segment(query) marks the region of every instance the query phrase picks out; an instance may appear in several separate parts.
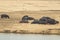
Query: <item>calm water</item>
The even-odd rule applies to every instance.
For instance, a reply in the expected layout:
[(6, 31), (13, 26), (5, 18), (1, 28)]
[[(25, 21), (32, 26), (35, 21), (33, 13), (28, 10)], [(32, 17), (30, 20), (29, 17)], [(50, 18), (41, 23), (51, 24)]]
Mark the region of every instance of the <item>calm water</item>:
[(58, 35), (45, 35), (33, 34), (8, 34), (0, 33), (0, 40), (60, 40), (60, 36)]

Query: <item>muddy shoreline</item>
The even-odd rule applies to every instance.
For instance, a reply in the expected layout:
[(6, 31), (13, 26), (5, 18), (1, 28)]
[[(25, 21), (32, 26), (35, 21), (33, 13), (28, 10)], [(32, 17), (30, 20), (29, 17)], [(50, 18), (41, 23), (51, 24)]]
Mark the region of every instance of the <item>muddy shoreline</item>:
[[(0, 33), (9, 33), (20, 34), (38, 34), (49, 35), (60, 35), (60, 29), (49, 29), (47, 30), (43, 30), (39, 32), (30, 32), (27, 30), (18, 30), (20, 31), (16, 30), (12, 31), (10, 30), (6, 30), (0, 31)], [(54, 31), (56, 32), (53, 32)]]

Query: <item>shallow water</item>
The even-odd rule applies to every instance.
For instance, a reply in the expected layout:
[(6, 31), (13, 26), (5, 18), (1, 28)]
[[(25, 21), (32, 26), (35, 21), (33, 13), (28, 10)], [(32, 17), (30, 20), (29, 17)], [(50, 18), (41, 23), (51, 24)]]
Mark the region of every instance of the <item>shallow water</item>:
[(60, 40), (60, 36), (58, 35), (46, 35), (34, 34), (8, 34), (0, 33), (0, 40)]

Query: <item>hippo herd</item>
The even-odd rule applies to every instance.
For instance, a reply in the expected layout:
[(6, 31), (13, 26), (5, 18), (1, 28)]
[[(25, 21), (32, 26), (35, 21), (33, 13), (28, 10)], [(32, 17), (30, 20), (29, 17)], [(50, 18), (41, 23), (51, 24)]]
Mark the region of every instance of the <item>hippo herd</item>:
[(38, 20), (37, 19), (32, 22), (32, 24), (37, 24), (35, 23), (40, 24), (58, 24), (59, 22), (49, 17), (43, 17)]
[[(21, 21), (18, 22), (21, 23), (29, 23), (29, 20), (34, 20), (30, 23), (33, 24), (58, 24), (60, 22), (55, 20), (55, 19), (48, 17), (46, 17), (44, 16), (39, 19), (36, 19), (32, 17), (30, 17), (27, 15), (26, 15), (22, 17)], [(10, 18), (7, 14), (3, 14), (2, 13), (1, 18), (8, 18), (9, 19)]]
[(34, 21), (30, 23), (33, 24), (58, 24), (59, 22), (60, 21), (56, 21), (56, 20), (49, 17), (45, 17), (45, 16), (39, 19), (40, 20), (27, 16), (29, 15), (24, 15), (26, 16), (23, 16), (21, 21), (19, 22), (22, 23), (29, 23), (29, 20), (33, 20)]

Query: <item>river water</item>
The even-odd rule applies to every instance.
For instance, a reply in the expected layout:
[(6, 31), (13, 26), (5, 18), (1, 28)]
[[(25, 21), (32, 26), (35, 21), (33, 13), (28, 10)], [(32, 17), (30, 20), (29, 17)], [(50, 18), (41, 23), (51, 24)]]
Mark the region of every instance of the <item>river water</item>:
[(8, 34), (0, 33), (0, 40), (60, 40), (60, 36), (58, 35), (46, 35), (34, 34)]

